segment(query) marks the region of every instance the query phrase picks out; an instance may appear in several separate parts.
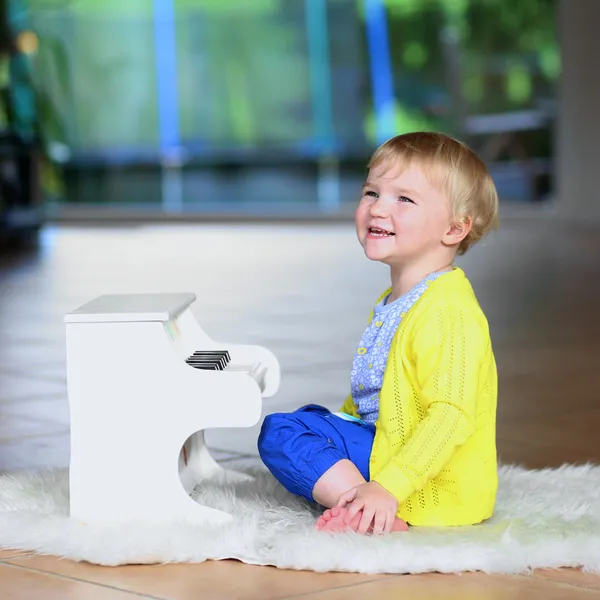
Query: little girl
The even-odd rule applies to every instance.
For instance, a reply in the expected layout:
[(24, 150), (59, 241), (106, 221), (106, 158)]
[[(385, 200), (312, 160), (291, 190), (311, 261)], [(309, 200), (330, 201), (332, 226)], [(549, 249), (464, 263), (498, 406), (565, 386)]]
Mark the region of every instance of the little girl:
[(327, 508), (317, 522), (317, 529), (378, 534), (404, 530), (409, 526), (453, 526), (479, 523), (493, 515), (497, 489), (496, 435), (497, 371), (487, 322), (465, 273), (453, 264), (457, 254), (462, 255), (497, 224), (498, 198), (492, 178), (482, 161), (463, 144), (441, 133), (419, 132), (394, 137), (375, 150), (355, 218), (358, 239), (367, 257), (390, 266), (391, 286), (378, 298), (355, 354), (351, 374), (351, 392), (339, 412), (333, 413), (321, 406), (307, 405), (291, 413), (277, 413), (266, 416), (257, 444), (262, 461), (287, 490)]

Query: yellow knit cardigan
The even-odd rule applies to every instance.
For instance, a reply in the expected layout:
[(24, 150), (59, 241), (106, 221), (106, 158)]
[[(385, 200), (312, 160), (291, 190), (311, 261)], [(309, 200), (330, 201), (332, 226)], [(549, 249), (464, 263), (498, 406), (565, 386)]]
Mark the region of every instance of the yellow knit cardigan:
[[(402, 320), (392, 341), (379, 398), (379, 412), (370, 462), (370, 479), (377, 482), (393, 494), (399, 501), (397, 516), (414, 526), (447, 526), (476, 524), (490, 517), (494, 509), (497, 487), (496, 430), (497, 372), (487, 321), (464, 272), (456, 266), (452, 271), (438, 277)], [(358, 417), (350, 394), (340, 410)], [(387, 289), (380, 299), (391, 291)]]

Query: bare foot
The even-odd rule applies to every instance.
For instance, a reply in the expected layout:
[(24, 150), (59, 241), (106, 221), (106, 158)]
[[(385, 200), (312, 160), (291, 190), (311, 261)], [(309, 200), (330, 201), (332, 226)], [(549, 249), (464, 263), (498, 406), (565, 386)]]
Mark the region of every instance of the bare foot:
[(345, 531), (351, 529), (355, 531), (358, 527), (362, 513), (360, 511), (349, 525), (345, 521), (345, 517), (347, 513), (348, 509), (344, 507), (335, 507), (326, 510), (317, 521), (316, 526), (318, 530), (338, 532)]
[[(317, 521), (316, 528), (321, 531), (340, 532), (350, 530), (357, 531), (360, 521), (362, 515), (362, 511), (357, 514), (348, 525), (345, 521), (345, 517), (347, 513), (348, 509), (344, 507), (334, 507), (325, 511)], [(392, 532), (407, 531), (409, 526), (402, 520), (396, 517), (392, 528)], [(372, 527), (370, 527), (367, 533), (372, 533)]]

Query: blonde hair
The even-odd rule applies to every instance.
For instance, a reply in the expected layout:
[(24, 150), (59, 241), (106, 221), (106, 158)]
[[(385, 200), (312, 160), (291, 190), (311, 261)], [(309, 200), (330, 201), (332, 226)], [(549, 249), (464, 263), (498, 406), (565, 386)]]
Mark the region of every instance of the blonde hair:
[(470, 232), (460, 243), (457, 253), (462, 255), (475, 243), (487, 235), (490, 230), (498, 227), (498, 194), (490, 173), (481, 159), (463, 143), (442, 133), (430, 132), (414, 132), (396, 136), (388, 140), (377, 149), (368, 164), (369, 168), (383, 166), (402, 171), (414, 161), (418, 162), (431, 184), (446, 194), (451, 203), (454, 219), (458, 222), (464, 221), (470, 218), (472, 223)]

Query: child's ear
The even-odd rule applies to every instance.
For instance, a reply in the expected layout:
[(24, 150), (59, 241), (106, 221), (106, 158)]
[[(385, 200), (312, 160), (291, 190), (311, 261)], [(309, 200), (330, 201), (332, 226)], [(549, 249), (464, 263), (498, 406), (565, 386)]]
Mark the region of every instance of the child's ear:
[(465, 218), (452, 223), (450, 227), (444, 236), (444, 243), (448, 245), (453, 245), (458, 244), (470, 233), (472, 226), (472, 221), (470, 217)]

